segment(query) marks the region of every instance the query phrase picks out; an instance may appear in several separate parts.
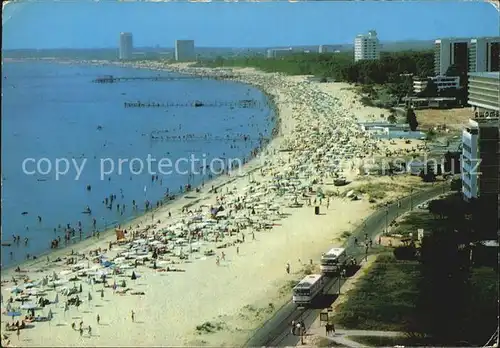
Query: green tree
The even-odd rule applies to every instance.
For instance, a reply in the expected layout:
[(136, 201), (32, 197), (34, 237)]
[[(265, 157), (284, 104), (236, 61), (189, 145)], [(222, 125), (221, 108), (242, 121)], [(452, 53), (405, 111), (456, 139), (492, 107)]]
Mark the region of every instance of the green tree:
[(428, 79), (428, 81), (425, 89), (420, 94), (420, 96), (425, 97), (437, 97), (438, 95), (438, 88), (436, 84), (432, 79)]
[(411, 131), (416, 131), (418, 127), (418, 123), (415, 112), (414, 111), (412, 108), (408, 108), (406, 112), (406, 122), (409, 124)]
[(452, 77), (459, 77), (460, 79), (460, 85), (462, 88), (466, 88), (468, 83), (468, 67), (466, 66), (461, 65), (457, 64), (453, 64), (448, 67), (448, 68), (445, 74), (445, 76)]

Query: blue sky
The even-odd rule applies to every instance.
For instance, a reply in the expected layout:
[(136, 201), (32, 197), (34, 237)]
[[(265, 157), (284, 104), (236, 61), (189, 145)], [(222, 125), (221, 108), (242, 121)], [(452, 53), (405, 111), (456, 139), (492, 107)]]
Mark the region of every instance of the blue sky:
[(225, 47), (261, 47), (352, 43), (355, 35), (374, 28), (382, 41), (424, 40), (447, 37), (499, 36), (499, 14), (491, 4), (472, 2), (439, 1), (397, 2), (386, 1), (382, 2), (268, 2), (260, 3), (250, 2), (228, 3), (219, 2), (205, 3), (172, 2), (168, 3), (99, 1), (82, 1), (26, 2), (8, 4), (3, 10), (3, 48), (82, 48), (117, 47), (119, 32), (128, 31), (133, 32), (134, 46), (151, 46), (172, 47), (176, 39), (194, 39), (197, 46)]

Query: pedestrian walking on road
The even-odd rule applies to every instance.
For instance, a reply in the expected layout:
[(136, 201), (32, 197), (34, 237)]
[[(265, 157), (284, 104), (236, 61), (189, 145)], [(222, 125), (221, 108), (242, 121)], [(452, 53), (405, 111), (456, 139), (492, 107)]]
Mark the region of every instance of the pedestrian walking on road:
[(291, 323), (291, 334), (294, 335), (295, 335), (295, 320), (292, 320)]
[(287, 274), (290, 274), (290, 263), (287, 263), (286, 266), (286, 270)]
[(302, 336), (301, 325), (300, 321), (299, 323), (298, 321), (295, 326), (295, 333), (301, 336)]

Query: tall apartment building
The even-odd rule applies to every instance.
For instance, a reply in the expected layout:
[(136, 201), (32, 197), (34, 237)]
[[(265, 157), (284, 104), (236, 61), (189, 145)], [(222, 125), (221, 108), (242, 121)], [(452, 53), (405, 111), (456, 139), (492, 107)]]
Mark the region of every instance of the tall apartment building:
[(192, 61), (196, 60), (195, 47), (194, 40), (176, 40), (175, 43), (175, 60), (178, 61)]
[(499, 171), (498, 150), (499, 133), (498, 122), (498, 118), (477, 118), (469, 120), (469, 124), (464, 130), (462, 134), (462, 192), (466, 200), (494, 194), (496, 196), (498, 193), (498, 175)]
[(354, 61), (365, 60), (375, 60), (380, 58), (380, 43), (375, 30), (371, 30), (365, 35), (357, 35), (354, 41)]
[(500, 37), (483, 37), (481, 38), (471, 39), (469, 49), (469, 72), (491, 72), (500, 71)]
[(484, 229), (485, 237), (490, 238), (495, 237), (500, 221), (500, 138), (499, 133), (500, 125), (499, 121), (500, 105), (500, 72), (484, 72), (482, 73), (469, 73), (468, 87), (469, 91), (469, 98), (468, 103), (474, 108), (473, 115), (474, 119), (469, 121), (469, 125), (462, 133), (462, 191), (465, 200), (479, 199), (481, 210), (479, 218)]
[(468, 48), (470, 39), (466, 38), (450, 38), (448, 39), (443, 39), (435, 40), (435, 48), (434, 65), (435, 75), (445, 75), (448, 68), (453, 64), (461, 66), (465, 68), (465, 71), (468, 71), (469, 57)]
[(132, 33), (126, 32), (121, 32), (120, 34), (119, 49), (119, 59), (122, 60), (127, 60), (132, 59), (133, 55), (133, 40)]
[(498, 229), (500, 207), (499, 206), (499, 186), (500, 182), (499, 178), (500, 174), (499, 170), (500, 158), (498, 118), (477, 118), (469, 121), (469, 124), (463, 132), (462, 137), (461, 175), (462, 183), (462, 193), (465, 200), (469, 202), (476, 201), (480, 208), (476, 212), (476, 217), (477, 221), (481, 221), (482, 231), (479, 232), (484, 239), (490, 239), (495, 237)]

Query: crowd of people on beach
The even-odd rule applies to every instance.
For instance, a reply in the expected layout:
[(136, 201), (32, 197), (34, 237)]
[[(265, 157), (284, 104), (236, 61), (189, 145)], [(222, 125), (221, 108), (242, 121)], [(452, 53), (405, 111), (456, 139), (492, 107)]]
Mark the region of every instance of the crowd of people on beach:
[[(285, 124), (276, 132), (280, 141), (267, 148), (259, 148), (251, 154), (249, 164), (237, 175), (227, 172), (208, 189), (202, 184), (196, 191), (196, 199), (175, 210), (163, 206), (164, 202), (145, 202), (145, 216), (126, 226), (115, 226), (116, 239), (102, 239), (96, 230), (92, 236), (98, 245), (89, 250), (73, 251), (67, 255), (51, 260), (44, 266), (34, 266), (30, 269), (18, 268), (13, 281), (2, 279), (2, 291), (8, 291), (16, 295), (9, 308), (3, 307), (4, 313), (13, 313), (13, 303), (23, 301), (35, 301), (37, 294), (50, 292), (57, 296), (65, 296), (65, 301), (52, 301), (48, 306), (62, 313), (67, 313), (68, 302), (92, 304), (91, 291), (96, 291), (95, 286), (102, 286), (99, 297), (104, 298), (105, 291), (112, 293), (114, 306), (120, 306), (120, 296), (148, 296), (147, 292), (140, 289), (135, 279), (165, 272), (186, 272), (187, 264), (209, 259), (217, 266), (231, 262), (249, 242), (257, 242), (256, 233), (271, 229), (288, 216), (283, 211), (289, 207), (325, 205), (327, 210), (335, 196), (326, 194), (320, 189), (326, 182), (341, 177), (362, 175), (354, 160), (376, 155), (385, 155), (380, 140), (370, 137), (360, 129), (352, 112), (335, 97), (322, 92), (309, 82), (296, 82), (277, 74), (255, 74), (243, 75), (235, 79), (264, 88), (271, 93), (279, 91), (279, 100), (293, 109), (293, 122)], [(82, 235), (83, 223), (79, 222), (75, 227), (69, 224), (56, 228), (65, 232), (65, 246), (79, 233), (80, 239), (90, 238)], [(127, 206), (117, 202), (125, 197), (121, 191), (119, 196), (112, 193), (103, 198), (103, 206), (123, 212)], [(74, 321), (70, 326), (82, 336), (93, 337), (93, 327), (84, 325), (82, 320), (77, 325)], [(292, 333), (299, 334), (305, 330), (304, 322), (292, 323)], [(182, 72), (211, 75), (211, 70), (189, 69)], [(193, 186), (180, 187), (179, 194), (193, 193)], [(130, 320), (135, 323), (136, 316), (134, 309), (130, 308)], [(60, 236), (51, 243), (56, 248), (60, 246)], [(102, 319), (94, 310), (98, 328)], [(88, 291), (87, 300), (77, 295)], [(291, 265), (287, 262), (286, 273), (291, 274)], [(152, 177), (152, 181), (161, 184), (159, 177)], [(92, 228), (96, 228), (96, 219), (92, 218)], [(341, 161), (347, 161), (349, 165), (341, 165)], [(246, 239), (246, 234), (251, 234), (251, 240)], [(15, 243), (19, 242), (19, 236), (15, 236)], [(139, 205), (132, 201), (133, 208)], [(250, 161), (257, 157), (261, 161)], [(112, 279), (112, 286), (107, 282)]]

